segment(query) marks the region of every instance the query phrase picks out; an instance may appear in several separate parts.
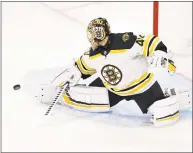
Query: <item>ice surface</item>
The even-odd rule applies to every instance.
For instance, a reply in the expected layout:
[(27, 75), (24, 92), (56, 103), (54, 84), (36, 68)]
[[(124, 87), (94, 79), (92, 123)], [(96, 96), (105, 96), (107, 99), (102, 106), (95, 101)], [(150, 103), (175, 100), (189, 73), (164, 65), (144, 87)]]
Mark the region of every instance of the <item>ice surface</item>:
[(180, 122), (173, 125), (161, 128), (155, 128), (145, 124), (149, 118), (147, 115), (142, 116), (142, 115), (134, 102), (127, 102), (125, 100), (112, 109), (114, 113), (104, 113), (100, 114), (94, 113), (88, 113), (77, 111), (63, 106), (56, 105), (53, 110), (50, 116), (43, 116), (48, 107), (48, 105), (38, 103), (23, 94), (22, 90), (18, 91), (13, 91), (11, 85), (7, 84), (7, 87), (3, 91), (3, 150), (12, 151), (92, 151), (167, 151), (191, 151), (192, 117), (192, 110), (187, 110), (181, 113)]
[[(52, 67), (64, 66), (71, 61), (72, 56), (78, 57), (87, 48), (88, 44), (85, 33), (85, 29), (82, 25), (86, 25), (89, 20), (94, 17), (103, 15), (109, 19), (112, 25), (112, 29), (118, 33), (119, 29), (123, 31), (139, 29), (144, 32), (150, 32), (152, 23), (149, 23), (152, 19), (151, 11), (152, 7), (151, 2), (145, 3), (112, 3), (110, 6), (108, 3), (86, 4), (80, 8), (77, 8), (78, 4), (67, 3), (57, 4), (49, 3), (56, 10), (52, 10), (39, 3), (22, 3), (3, 3), (2, 11), (3, 15), (3, 36), (2, 69), (3, 73), (2, 88), (3, 88), (2, 95), (2, 141), (2, 151), (23, 152), (21, 151), (31, 152), (36, 151), (40, 152), (79, 151), (166, 151), (192, 151), (192, 108), (182, 112), (180, 118), (180, 122), (173, 125), (161, 128), (155, 128), (145, 124), (148, 120), (148, 115), (142, 115), (134, 101), (127, 102), (123, 101), (113, 108), (113, 113), (105, 113), (99, 114), (76, 111), (67, 107), (55, 106), (50, 116), (46, 117), (43, 115), (49, 106), (35, 102), (28, 96), (23, 93), (24, 87), (21, 85), (21, 90), (13, 91), (13, 85), (19, 83), (21, 79), (28, 71), (44, 69)], [(176, 36), (166, 35), (162, 32), (165, 40), (175, 47), (177, 43), (180, 48), (171, 49), (174, 53), (174, 59), (177, 65), (177, 77), (171, 77), (165, 81), (167, 76), (165, 75), (158, 78), (161, 84), (175, 86), (183, 88), (192, 88), (192, 56), (190, 40), (192, 39), (188, 32), (192, 30), (185, 27), (187, 36), (184, 38), (180, 36), (182, 42), (176, 42)], [(191, 12), (188, 4), (179, 4), (178, 2), (177, 6), (181, 6), (184, 11), (183, 23), (189, 22), (188, 12)], [(148, 20), (142, 19), (142, 24), (137, 19), (142, 16), (145, 17), (149, 16)], [(69, 16), (84, 23), (81, 25), (70, 19)], [(41, 80), (35, 79), (30, 82), (35, 83)], [(64, 15), (60, 14), (57, 10), (63, 11)], [(124, 20), (127, 15), (129, 20)], [(164, 12), (168, 11), (166, 6)], [(117, 12), (113, 11), (116, 7)], [(69, 11), (70, 7), (74, 9)], [(179, 25), (175, 22), (175, 26)], [(168, 31), (172, 31), (171, 27)]]

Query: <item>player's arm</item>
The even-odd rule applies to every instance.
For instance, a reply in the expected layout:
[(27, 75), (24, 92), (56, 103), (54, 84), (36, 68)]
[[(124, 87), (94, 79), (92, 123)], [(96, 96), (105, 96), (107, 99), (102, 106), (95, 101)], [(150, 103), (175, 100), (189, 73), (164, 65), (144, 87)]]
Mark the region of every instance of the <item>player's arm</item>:
[(140, 54), (144, 56), (150, 57), (150, 64), (155, 67), (167, 67), (168, 71), (168, 72), (173, 74), (176, 70), (176, 66), (175, 66), (173, 61), (170, 59), (168, 57), (167, 52), (168, 54), (167, 47), (159, 37), (154, 35), (149, 35), (145, 36), (141, 34), (142, 35), (138, 35), (137, 38), (136, 43), (142, 47), (142, 50)]
[(91, 61), (90, 63), (89, 57), (89, 53), (88, 55), (85, 51), (84, 55), (83, 55), (75, 61), (73, 61), (73, 63), (68, 66), (67, 67), (62, 73), (57, 76), (57, 79), (54, 79), (55, 84), (61, 86), (67, 82), (68, 82), (71, 87), (76, 85), (79, 82), (80, 78), (86, 79), (87, 78), (96, 73), (96, 70), (90, 67)]
[(167, 48), (166, 46), (158, 36), (152, 35), (148, 35), (146, 36), (141, 34), (137, 36), (137, 38), (136, 43), (142, 47), (142, 52), (140, 53), (144, 56), (149, 56), (153, 55), (153, 53), (160, 51), (166, 54), (167, 54)]
[(96, 73), (96, 69), (92, 68), (90, 59), (89, 58), (89, 52), (85, 52), (84, 55), (83, 55), (79, 58), (77, 59), (76, 63), (77, 67), (81, 73), (81, 77), (82, 79), (86, 79), (92, 75)]

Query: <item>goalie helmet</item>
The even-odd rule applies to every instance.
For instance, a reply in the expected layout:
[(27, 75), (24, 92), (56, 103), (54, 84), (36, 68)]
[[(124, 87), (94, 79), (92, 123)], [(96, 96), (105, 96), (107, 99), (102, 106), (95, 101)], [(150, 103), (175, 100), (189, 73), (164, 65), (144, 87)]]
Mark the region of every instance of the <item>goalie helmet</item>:
[(110, 33), (110, 26), (106, 19), (104, 18), (99, 17), (99, 18), (94, 19), (91, 21), (90, 22), (87, 28), (87, 37), (90, 43), (93, 44), (95, 42), (99, 42), (104, 40)]

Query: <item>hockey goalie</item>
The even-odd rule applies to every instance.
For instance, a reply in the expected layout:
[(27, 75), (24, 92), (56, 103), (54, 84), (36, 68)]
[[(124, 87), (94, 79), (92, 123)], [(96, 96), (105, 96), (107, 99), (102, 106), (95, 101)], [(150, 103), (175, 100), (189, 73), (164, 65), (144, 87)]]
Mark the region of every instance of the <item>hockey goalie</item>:
[[(167, 48), (160, 38), (154, 35), (136, 35), (132, 32), (118, 33), (111, 33), (108, 21), (104, 18), (96, 18), (90, 22), (87, 28), (87, 37), (91, 47), (79, 58), (70, 66), (59, 73), (47, 84), (41, 85), (36, 95), (37, 99), (43, 103), (51, 103), (58, 93), (58, 98), (57, 103), (70, 106), (75, 109), (91, 112), (106, 112), (111, 111), (111, 107), (117, 105), (120, 101), (125, 100), (127, 101), (134, 100), (144, 114), (148, 113), (152, 116), (151, 121), (154, 125), (164, 125), (174, 123), (179, 120), (179, 110), (185, 105), (192, 103), (191, 96), (191, 91), (180, 91), (176, 88), (163, 88), (156, 79), (157, 72), (164, 70), (173, 75), (175, 72), (176, 68), (173, 61), (168, 57)], [(80, 83), (80, 79), (87, 79), (93, 75), (97, 76), (93, 81), (86, 85)], [(62, 92), (60, 98), (58, 92)], [(60, 89), (64, 87), (64, 91)]]

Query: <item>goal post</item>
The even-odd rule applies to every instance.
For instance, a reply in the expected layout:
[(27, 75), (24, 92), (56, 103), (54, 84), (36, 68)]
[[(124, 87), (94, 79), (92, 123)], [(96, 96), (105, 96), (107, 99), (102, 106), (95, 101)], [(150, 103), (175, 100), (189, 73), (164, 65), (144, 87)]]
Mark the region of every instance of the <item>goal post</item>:
[(158, 1), (154, 1), (153, 4), (153, 34), (157, 36), (158, 36), (158, 27), (159, 13), (159, 2)]

